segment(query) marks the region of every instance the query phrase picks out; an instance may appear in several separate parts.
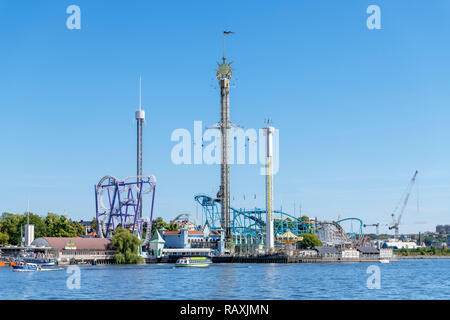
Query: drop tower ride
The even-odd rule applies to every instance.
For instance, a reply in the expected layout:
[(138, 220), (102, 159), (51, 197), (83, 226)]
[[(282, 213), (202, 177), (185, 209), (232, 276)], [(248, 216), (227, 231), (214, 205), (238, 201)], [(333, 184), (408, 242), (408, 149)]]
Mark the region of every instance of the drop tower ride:
[(230, 181), (229, 158), (229, 131), (231, 127), (229, 104), (229, 97), (230, 81), (232, 74), (231, 62), (227, 62), (225, 54), (225, 35), (233, 33), (228, 31), (223, 31), (223, 55), (221, 64), (218, 61), (218, 66), (216, 76), (219, 81), (220, 91), (221, 119), (219, 125), (219, 129), (221, 133), (221, 183), (218, 195), (221, 205), (221, 226), (225, 231), (225, 238), (228, 242), (231, 238), (230, 219)]
[[(137, 122), (137, 181), (139, 184), (142, 180), (143, 171), (142, 168), (142, 161), (143, 139), (143, 124), (145, 120), (145, 112), (142, 108), (141, 103), (141, 77), (139, 77), (139, 109), (135, 113), (135, 118)], [(142, 204), (139, 209), (139, 218), (143, 218)]]

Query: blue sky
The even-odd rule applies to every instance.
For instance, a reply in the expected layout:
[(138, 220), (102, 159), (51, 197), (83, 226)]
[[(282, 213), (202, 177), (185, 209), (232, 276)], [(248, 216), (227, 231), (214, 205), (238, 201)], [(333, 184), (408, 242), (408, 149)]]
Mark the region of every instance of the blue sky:
[[(247, 128), (260, 128), (269, 116), (280, 131), (280, 170), (274, 179), (275, 206), (291, 213), (298, 215), (301, 203), (302, 214), (329, 220), (340, 217), (359, 217), (367, 223), (389, 223), (391, 214), (416, 169), (420, 171), (399, 231), (406, 232), (433, 230), (436, 224), (449, 223), (450, 203), (450, 107), (450, 3), (446, 1), (179, 1), (0, 1), (0, 123), (2, 130), (0, 141), (0, 211), (24, 212), (29, 198), (32, 211), (44, 215), (49, 211), (68, 214), (74, 219), (91, 219), (94, 215), (94, 184), (107, 174), (123, 177), (135, 173), (136, 151), (134, 112), (138, 105), (138, 75), (143, 77), (143, 105), (148, 115), (144, 131), (144, 173), (157, 176), (156, 215), (169, 219), (186, 212), (199, 214), (192, 197), (198, 193), (216, 193), (220, 182), (219, 167), (204, 165), (173, 165), (170, 155), (175, 143), (169, 140), (174, 129), (183, 128), (193, 131), (193, 120), (202, 120), (206, 126), (217, 122), (220, 116), (218, 87), (214, 69), (221, 55), (223, 30), (235, 31), (227, 43), (228, 55), (234, 66), (231, 96), (231, 121)], [(259, 174), (259, 165), (238, 165), (231, 168), (233, 207), (264, 206), (264, 177)], [(368, 30), (366, 8), (373, 3), (381, 7), (381, 30)], [(81, 30), (68, 30), (66, 9), (71, 3), (81, 7)]]

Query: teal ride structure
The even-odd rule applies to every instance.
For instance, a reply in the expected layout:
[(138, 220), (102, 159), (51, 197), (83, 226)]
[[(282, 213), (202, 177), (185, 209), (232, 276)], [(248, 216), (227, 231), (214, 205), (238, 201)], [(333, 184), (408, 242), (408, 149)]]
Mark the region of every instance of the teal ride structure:
[[(265, 241), (266, 223), (267, 210), (258, 208), (250, 209), (237, 209), (230, 206), (230, 226), (232, 239), (234, 245), (246, 244), (255, 245), (263, 245)], [(273, 210), (274, 230), (274, 238), (289, 231), (296, 235), (300, 235), (306, 233), (315, 233), (316, 227), (314, 222), (300, 218), (279, 210)], [(194, 200), (202, 207), (203, 227), (207, 226), (212, 231), (219, 231), (222, 229), (221, 225), (220, 200), (204, 194), (194, 196)], [(281, 247), (281, 243), (275, 243)]]
[[(361, 245), (365, 244), (367, 240), (363, 232), (364, 223), (361, 219), (353, 217), (346, 218), (330, 222), (296, 217), (280, 210), (273, 210), (274, 228), (274, 239), (288, 231), (299, 237), (302, 234), (309, 233), (316, 234), (324, 245), (339, 245), (346, 244), (350, 246)], [(232, 240), (234, 245), (263, 245), (265, 241), (266, 223), (266, 217), (267, 213), (265, 209), (258, 208), (250, 209), (237, 209), (230, 206), (230, 225)], [(222, 231), (221, 223), (220, 200), (204, 194), (194, 196), (194, 200), (201, 206), (203, 223), (202, 228), (208, 227), (211, 231)], [(282, 246), (283, 244), (275, 241), (276, 246)]]
[(349, 218), (341, 219), (336, 222), (342, 227), (340, 228), (346, 229), (346, 233), (349, 238), (355, 241), (364, 236), (363, 231), (363, 226), (364, 224), (362, 220), (358, 218), (351, 217)]

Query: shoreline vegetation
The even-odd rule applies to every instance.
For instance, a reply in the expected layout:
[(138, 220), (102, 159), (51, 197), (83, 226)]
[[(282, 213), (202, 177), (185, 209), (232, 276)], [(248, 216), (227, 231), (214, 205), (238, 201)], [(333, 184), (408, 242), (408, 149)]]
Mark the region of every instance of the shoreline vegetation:
[(132, 234), (129, 230), (118, 227), (112, 238), (111, 246), (118, 251), (114, 256), (115, 264), (142, 264), (146, 261), (138, 254), (141, 241), (137, 236)]
[(394, 249), (393, 251), (395, 255), (399, 258), (406, 258), (410, 257), (412, 259), (416, 259), (434, 257), (443, 257), (450, 258), (450, 249), (448, 248), (439, 248), (433, 247), (432, 248), (428, 248), (406, 249)]
[[(85, 234), (85, 227), (79, 221), (73, 221), (65, 215), (60, 215), (49, 212), (44, 218), (31, 212), (28, 212), (24, 214), (16, 214), (4, 212), (0, 216), (0, 246), (13, 245), (21, 245), (21, 236), (24, 231), (24, 227), (27, 221), (34, 226), (35, 238), (46, 237), (74, 237)], [(96, 226), (96, 221), (95, 218), (91, 221), (91, 226)]]
[[(45, 218), (31, 212), (27, 212), (24, 214), (16, 214), (4, 212), (0, 216), (0, 247), (8, 245), (21, 245), (21, 230), (28, 221), (35, 226), (35, 238), (44, 237), (74, 237), (82, 235), (86, 232), (84, 225), (77, 221), (73, 221), (65, 215), (60, 215), (49, 212)], [(112, 240), (112, 246), (118, 251), (114, 258), (117, 264), (140, 264), (146, 262), (139, 254), (139, 250), (140, 240), (128, 230), (118, 227)], [(450, 249), (446, 247), (440, 248), (434, 247), (407, 249), (394, 249), (393, 251), (398, 259), (450, 259)], [(322, 245), (316, 235), (310, 234), (302, 234), (302, 240), (296, 244), (297, 249), (304, 249)], [(154, 231), (164, 229), (173, 231), (178, 229), (177, 224), (165, 222), (160, 216), (152, 221), (152, 236)], [(90, 222), (90, 227), (93, 231), (97, 229), (97, 222), (95, 217)], [(425, 243), (432, 242), (432, 239), (426, 239)], [(310, 220), (306, 216), (301, 219)]]
[(450, 259), (450, 255), (443, 256), (439, 255), (431, 255), (427, 256), (423, 255), (410, 255), (408, 256), (397, 256), (396, 258), (399, 260), (423, 260), (442, 259)]

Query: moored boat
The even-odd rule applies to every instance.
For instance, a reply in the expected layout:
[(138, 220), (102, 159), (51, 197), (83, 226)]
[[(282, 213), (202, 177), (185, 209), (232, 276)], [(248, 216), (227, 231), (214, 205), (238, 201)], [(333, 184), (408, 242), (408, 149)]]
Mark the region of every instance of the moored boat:
[(209, 258), (205, 257), (182, 257), (184, 258), (179, 258), (176, 262), (175, 266), (178, 267), (205, 267), (209, 266), (212, 262)]
[(33, 263), (42, 266), (54, 266), (56, 265), (55, 260), (50, 259), (46, 258), (23, 258), (23, 261), (27, 263)]
[(13, 267), (13, 271), (24, 272), (30, 272), (37, 271), (41, 271), (41, 266), (38, 265), (34, 263), (18, 262)]

